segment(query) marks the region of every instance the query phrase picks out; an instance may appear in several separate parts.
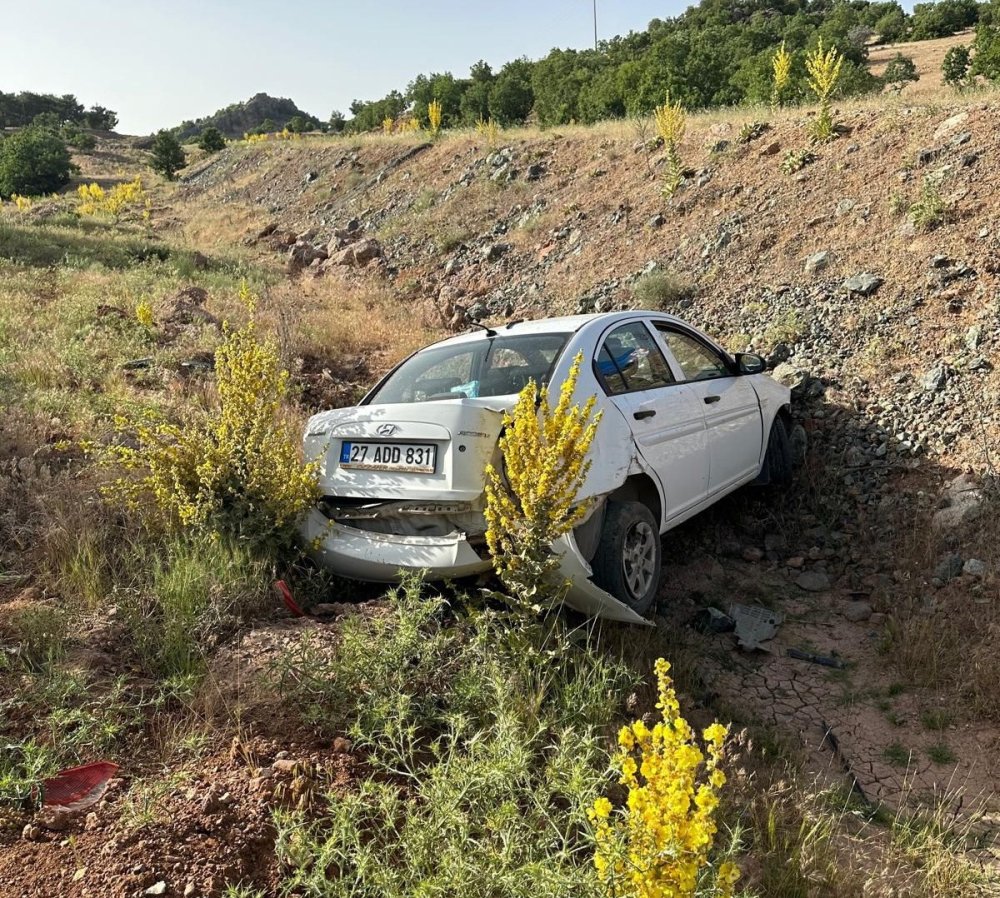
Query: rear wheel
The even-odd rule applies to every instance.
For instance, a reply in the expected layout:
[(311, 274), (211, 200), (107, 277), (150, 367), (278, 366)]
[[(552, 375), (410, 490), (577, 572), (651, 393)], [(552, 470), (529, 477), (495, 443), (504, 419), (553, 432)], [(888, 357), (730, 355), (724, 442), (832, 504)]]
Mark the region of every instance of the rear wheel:
[(599, 544), (592, 562), (595, 583), (622, 601), (639, 614), (646, 614), (653, 605), (659, 587), (662, 561), (662, 549), (658, 524), (649, 508), (640, 502), (609, 502)]
[(764, 467), (767, 477), (767, 483), (783, 487), (791, 482), (793, 474), (793, 453), (786, 422), (783, 416), (779, 415), (773, 420), (764, 461)]

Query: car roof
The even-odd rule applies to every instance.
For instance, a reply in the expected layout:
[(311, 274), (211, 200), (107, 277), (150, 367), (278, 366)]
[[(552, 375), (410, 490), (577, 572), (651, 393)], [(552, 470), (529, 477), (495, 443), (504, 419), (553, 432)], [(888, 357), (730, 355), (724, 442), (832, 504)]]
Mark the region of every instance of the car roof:
[[(533, 334), (564, 334), (575, 333), (588, 324), (602, 320), (609, 324), (639, 317), (653, 316), (661, 319), (681, 322), (676, 317), (655, 311), (638, 309), (621, 312), (586, 314), (535, 319), (511, 322), (507, 324), (490, 326), (496, 336), (511, 336)], [(486, 329), (477, 328), (432, 344), (435, 347), (453, 345), (487, 339), (491, 336)]]

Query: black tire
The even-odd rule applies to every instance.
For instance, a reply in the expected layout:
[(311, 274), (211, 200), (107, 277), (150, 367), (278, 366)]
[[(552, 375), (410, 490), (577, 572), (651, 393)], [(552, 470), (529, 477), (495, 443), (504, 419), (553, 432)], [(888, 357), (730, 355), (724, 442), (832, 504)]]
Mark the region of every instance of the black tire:
[(640, 502), (618, 502), (610, 501), (607, 506), (604, 524), (596, 553), (592, 561), (593, 579), (596, 584), (623, 602), (639, 614), (645, 615), (653, 605), (659, 588), (662, 563), (662, 547), (659, 531), (659, 524), (648, 507)]
[(764, 461), (764, 472), (767, 478), (766, 483), (777, 486), (786, 486), (792, 481), (794, 465), (793, 452), (785, 419), (779, 414), (773, 420)]

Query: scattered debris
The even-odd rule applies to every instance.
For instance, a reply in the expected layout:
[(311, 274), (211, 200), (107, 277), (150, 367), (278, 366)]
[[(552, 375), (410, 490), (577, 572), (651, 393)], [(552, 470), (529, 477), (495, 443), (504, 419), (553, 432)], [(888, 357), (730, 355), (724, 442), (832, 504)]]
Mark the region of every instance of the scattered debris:
[(747, 651), (751, 651), (761, 648), (760, 644), (774, 637), (784, 620), (784, 614), (759, 606), (750, 606), (735, 604), (730, 607), (730, 616), (734, 623), (735, 634), (740, 647)]
[(701, 609), (696, 613), (692, 622), (693, 627), (703, 633), (724, 633), (731, 632), (736, 628), (736, 623), (731, 617), (715, 607), (710, 606)]
[(844, 669), (847, 665), (836, 657), (819, 655), (814, 653), (808, 652), (793, 648), (788, 648), (787, 653), (788, 657), (812, 663), (837, 669)]
[(51, 778), (43, 780), (39, 791), (40, 803), (46, 807), (58, 807), (75, 812), (96, 804), (106, 791), (109, 783), (120, 767), (112, 762), (101, 761), (63, 770)]

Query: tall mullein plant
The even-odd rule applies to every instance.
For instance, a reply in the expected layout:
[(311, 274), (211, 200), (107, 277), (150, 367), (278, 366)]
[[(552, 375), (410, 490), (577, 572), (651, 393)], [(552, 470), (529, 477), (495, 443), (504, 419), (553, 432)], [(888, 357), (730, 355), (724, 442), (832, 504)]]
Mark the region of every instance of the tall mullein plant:
[(666, 173), (663, 188), (663, 192), (666, 197), (672, 196), (681, 185), (683, 178), (683, 167), (680, 155), (680, 146), (686, 131), (686, 113), (680, 101), (672, 102), (668, 91), (665, 103), (654, 110), (654, 117), (658, 133), (664, 142), (666, 153)]
[(835, 136), (835, 127), (832, 116), (831, 99), (838, 83), (844, 58), (834, 46), (825, 51), (821, 38), (815, 50), (806, 55), (806, 66), (809, 86), (818, 99), (820, 107), (817, 115), (810, 127), (811, 136), (818, 143), (827, 142)]
[(512, 411), (504, 416), (504, 432), (499, 442), (503, 460), (503, 474), (492, 465), (487, 466), (486, 505), (487, 541), (497, 572), (514, 606), (524, 610), (539, 611), (558, 597), (562, 586), (556, 576), (558, 561), (551, 548), (553, 542), (581, 522), (588, 507), (576, 500), (591, 465), (587, 456), (597, 430), (600, 414), (594, 414), (595, 397), (591, 397), (581, 406), (572, 402), (583, 357), (578, 353), (561, 388), (556, 406), (550, 405), (548, 388), (531, 382), (521, 392)]
[(772, 88), (771, 105), (774, 110), (783, 105), (784, 97), (790, 82), (792, 59), (792, 55), (788, 52), (784, 40), (772, 59)]

